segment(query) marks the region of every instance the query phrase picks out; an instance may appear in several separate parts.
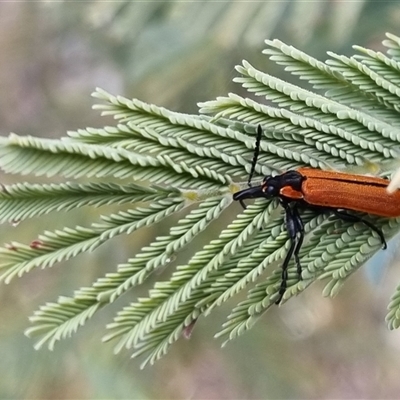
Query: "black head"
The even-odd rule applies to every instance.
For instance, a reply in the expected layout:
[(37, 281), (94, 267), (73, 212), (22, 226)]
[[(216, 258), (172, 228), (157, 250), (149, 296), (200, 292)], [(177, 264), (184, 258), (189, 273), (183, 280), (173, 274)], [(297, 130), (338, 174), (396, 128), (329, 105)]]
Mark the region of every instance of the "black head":
[(273, 176), (275, 177), (267, 176), (265, 177), (262, 183), (263, 191), (270, 196), (279, 196), (281, 189), (288, 186), (297, 191), (302, 191), (302, 184), (306, 177), (301, 174), (297, 171), (293, 170), (294, 171), (288, 171), (279, 175)]
[(282, 186), (280, 181), (279, 176), (275, 177), (270, 176), (266, 176), (263, 180), (261, 184), (261, 189), (262, 191), (265, 195), (265, 197), (274, 197), (279, 196), (280, 190)]
[(240, 201), (243, 206), (243, 200), (253, 198), (264, 198), (279, 197), (282, 188), (288, 186), (292, 187), (294, 190), (301, 191), (302, 182), (306, 178), (296, 171), (289, 171), (276, 176), (266, 176), (262, 181), (261, 185), (247, 188), (235, 193), (232, 198), (236, 201)]
[(238, 201), (242, 201), (246, 199), (257, 198), (267, 198), (274, 197), (279, 195), (280, 188), (282, 187), (280, 180), (280, 176), (274, 177), (270, 176), (266, 176), (262, 181), (261, 185), (247, 188), (237, 192), (233, 194), (233, 200)]

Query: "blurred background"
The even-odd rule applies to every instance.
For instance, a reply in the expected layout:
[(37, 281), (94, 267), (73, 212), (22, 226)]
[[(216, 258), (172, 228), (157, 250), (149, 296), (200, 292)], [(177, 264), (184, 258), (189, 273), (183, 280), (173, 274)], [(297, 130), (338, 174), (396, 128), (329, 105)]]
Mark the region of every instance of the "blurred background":
[[(154, 366), (140, 371), (138, 361), (129, 359), (129, 353), (113, 355), (113, 344), (101, 344), (105, 324), (110, 322), (115, 312), (151, 287), (152, 281), (100, 313), (72, 338), (59, 344), (53, 352), (33, 350), (34, 341), (25, 337), (22, 332), (29, 326), (28, 316), (47, 301), (55, 301), (59, 295), (72, 295), (74, 289), (87, 285), (125, 260), (156, 234), (150, 229), (143, 234), (118, 239), (95, 252), (43, 271), (35, 271), (0, 288), (0, 398), (51, 399), (127, 399), (265, 399), (398, 398), (400, 391), (400, 331), (387, 331), (384, 319), (389, 299), (400, 279), (398, 240), (392, 240), (387, 251), (381, 252), (349, 280), (335, 300), (321, 297), (322, 284), (313, 286), (307, 292), (280, 308), (274, 308), (247, 334), (221, 349), (221, 340), (212, 339), (238, 298), (198, 322), (190, 340), (182, 340), (175, 344), (168, 355)], [(323, 60), (327, 50), (350, 55), (352, 43), (381, 50), (385, 31), (400, 35), (400, 1), (329, 1), (324, 1), (118, 2), (110, 1), (66, 2), (0, 2), (0, 135), (15, 134), (59, 138), (68, 131), (89, 126), (100, 127), (114, 122), (93, 111), (91, 93), (96, 87), (182, 112), (197, 113), (197, 103), (232, 92), (242, 93), (240, 86), (232, 83), (235, 73), (234, 66), (246, 59), (258, 68), (281, 77), (283, 71), (261, 54), (264, 39), (277, 38)], [(0, 227), (1, 243), (13, 240), (28, 242), (43, 230), (64, 226), (87, 225), (96, 218), (98, 211), (85, 209), (72, 214), (52, 216)], [(28, 179), (1, 175), (2, 183)]]

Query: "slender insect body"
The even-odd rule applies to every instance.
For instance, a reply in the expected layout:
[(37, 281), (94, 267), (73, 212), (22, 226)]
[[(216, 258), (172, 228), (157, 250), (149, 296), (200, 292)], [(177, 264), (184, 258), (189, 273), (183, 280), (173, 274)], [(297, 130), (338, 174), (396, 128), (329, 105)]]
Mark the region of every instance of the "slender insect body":
[(257, 132), (256, 149), (254, 153), (251, 171), (248, 181), (250, 187), (235, 193), (233, 199), (240, 202), (245, 208), (244, 200), (252, 198), (270, 198), (277, 197), (286, 213), (286, 224), (291, 244), (282, 266), (282, 277), (277, 304), (281, 302), (287, 286), (287, 270), (290, 259), (294, 257), (300, 280), (302, 271), (298, 255), (304, 238), (304, 228), (298, 208), (309, 208), (321, 212), (331, 212), (345, 220), (364, 223), (380, 237), (384, 248), (386, 248), (386, 242), (382, 231), (367, 220), (347, 211), (363, 212), (383, 217), (400, 217), (400, 189), (391, 194), (387, 193), (388, 180), (382, 178), (315, 169), (306, 167), (286, 172), (276, 176), (266, 176), (260, 185), (251, 188), (250, 184), (258, 158), (262, 129), (258, 125)]

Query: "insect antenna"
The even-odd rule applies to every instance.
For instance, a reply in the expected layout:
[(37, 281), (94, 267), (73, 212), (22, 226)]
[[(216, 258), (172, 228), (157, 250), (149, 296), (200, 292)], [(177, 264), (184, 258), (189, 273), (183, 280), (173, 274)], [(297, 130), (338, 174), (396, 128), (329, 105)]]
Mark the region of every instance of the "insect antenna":
[(248, 180), (248, 186), (251, 187), (251, 181), (253, 177), (259, 154), (260, 150), (260, 144), (262, 136), (262, 129), (261, 125), (257, 125), (257, 133), (256, 140), (251, 167), (251, 168)]

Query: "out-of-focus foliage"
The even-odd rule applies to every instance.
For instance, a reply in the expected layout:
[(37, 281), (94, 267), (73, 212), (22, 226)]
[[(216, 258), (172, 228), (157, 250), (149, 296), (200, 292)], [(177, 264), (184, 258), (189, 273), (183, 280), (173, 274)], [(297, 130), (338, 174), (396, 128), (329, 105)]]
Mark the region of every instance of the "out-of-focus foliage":
[[(75, 292), (72, 297), (60, 296), (56, 303), (47, 303), (30, 318), (34, 325), (27, 330), (28, 336), (41, 336), (36, 348), (46, 345), (52, 350), (57, 341), (71, 336), (99, 311), (146, 281), (152, 273), (166, 267), (175, 268), (169, 280), (157, 281), (147, 297), (142, 297), (117, 313), (104, 340), (119, 339), (117, 350), (134, 349), (134, 357), (147, 354), (144, 365), (160, 359), (180, 337), (188, 336), (197, 320), (242, 291), (247, 291), (247, 299), (234, 307), (221, 333), (231, 340), (249, 329), (275, 302), (281, 276), (280, 269), (260, 280), (267, 268), (282, 260), (289, 241), (282, 213), (275, 215), (277, 201), (260, 199), (220, 231), (208, 229), (232, 202), (232, 194), (242, 186), (235, 180), (247, 178), (249, 161), (253, 155), (255, 127), (261, 126), (260, 156), (254, 172), (261, 178), (271, 173), (306, 166), (317, 168), (362, 168), (368, 158), (368, 165), (386, 164), (385, 174), (390, 174), (400, 158), (395, 148), (400, 141), (396, 118), (399, 74), (397, 59), (400, 49), (400, 38), (388, 33), (386, 54), (357, 46), (360, 53), (348, 58), (330, 52), (330, 58), (324, 63), (278, 40), (266, 41), (265, 53), (301, 81), (307, 81), (314, 90), (308, 90), (257, 70), (246, 61), (236, 68), (242, 76), (234, 79), (251, 93), (264, 97), (272, 106), (233, 94), (202, 104), (201, 112), (215, 113), (214, 118), (173, 112), (135, 99), (131, 100), (98, 89), (94, 95), (107, 103), (94, 106), (119, 121), (118, 125), (97, 129), (81, 129), (58, 141), (12, 134), (0, 140), (0, 168), (7, 173), (39, 176), (94, 179), (133, 180), (139, 184), (76, 183), (3, 185), (0, 197), (0, 220), (14, 223), (55, 211), (65, 212), (86, 206), (133, 204), (134, 208), (120, 209), (100, 216), (100, 221), (86, 226), (66, 227), (41, 234), (27, 245), (14, 240), (1, 249), (0, 280), (6, 283), (39, 267), (44, 269), (86, 252), (91, 252), (114, 237), (135, 232), (154, 225), (168, 225), (165, 220), (176, 214), (180, 216), (166, 235), (158, 236), (111, 272)], [(303, 281), (299, 282), (295, 266), (288, 270), (289, 278), (284, 300), (304, 290), (317, 279), (329, 279), (323, 291), (328, 296), (334, 296), (353, 273), (381, 247), (381, 238), (366, 224), (359, 224), (314, 212), (303, 215), (304, 229), (308, 240), (300, 250), (300, 261), (303, 265)], [(178, 266), (172, 261), (206, 230), (212, 238), (204, 247)], [(387, 240), (399, 231), (400, 218), (374, 218)], [(392, 298), (387, 318), (390, 328), (399, 328), (399, 287)]]
[[(244, 57), (256, 65), (267, 61), (258, 57), (264, 39), (277, 37), (322, 59), (327, 48), (337, 52), (350, 51), (350, 45), (355, 43), (380, 50), (380, 42), (385, 31), (396, 32), (400, 17), (399, 3), (357, 2), (266, 2), (258, 3), (247, 2), (207, 3), (118, 3), (114, 2), (70, 3), (0, 3), (0, 21), (2, 62), (0, 66), (0, 114), (2, 135), (12, 131), (24, 134), (60, 137), (66, 130), (92, 125), (104, 125), (90, 109), (91, 101), (88, 95), (96, 86), (182, 111), (196, 112), (195, 104), (238, 89), (230, 86), (234, 74), (233, 67)], [(4, 398), (18, 397), (99, 398), (172, 398), (189, 397), (196, 398), (325, 397), (396, 397), (399, 390), (397, 375), (391, 373), (399, 368), (398, 335), (382, 330), (383, 308), (388, 298), (380, 298), (364, 283), (359, 273), (341, 298), (333, 302), (320, 299), (320, 289), (299, 298), (295, 305), (286, 305), (257, 328), (222, 352), (211, 338), (227, 309), (218, 310), (203, 323), (198, 325), (190, 341), (183, 343), (154, 368), (139, 373), (135, 364), (122, 358), (107, 356), (108, 351), (98, 351), (97, 327), (86, 327), (74, 341), (68, 341), (52, 354), (33, 352), (30, 341), (20, 335), (27, 322), (25, 318), (41, 303), (61, 292), (71, 294), (73, 288), (101, 276), (113, 265), (141, 247), (155, 233), (150, 232), (114, 245), (113, 252), (100, 249), (97, 255), (81, 259), (81, 265), (69, 263), (67, 268), (50, 270), (45, 274), (38, 271), (8, 288), (0, 287), (2, 325), (0, 332), (2, 350), (0, 396)], [(19, 241), (28, 242), (34, 234), (21, 225), (2, 227), (3, 238), (19, 236)], [(83, 224), (92, 216), (76, 211), (76, 220), (59, 218), (56, 226)], [(55, 228), (54, 221), (44, 219), (39, 230)], [(94, 320), (104, 325), (114, 310), (107, 316)], [(394, 289), (389, 278), (385, 284)]]

